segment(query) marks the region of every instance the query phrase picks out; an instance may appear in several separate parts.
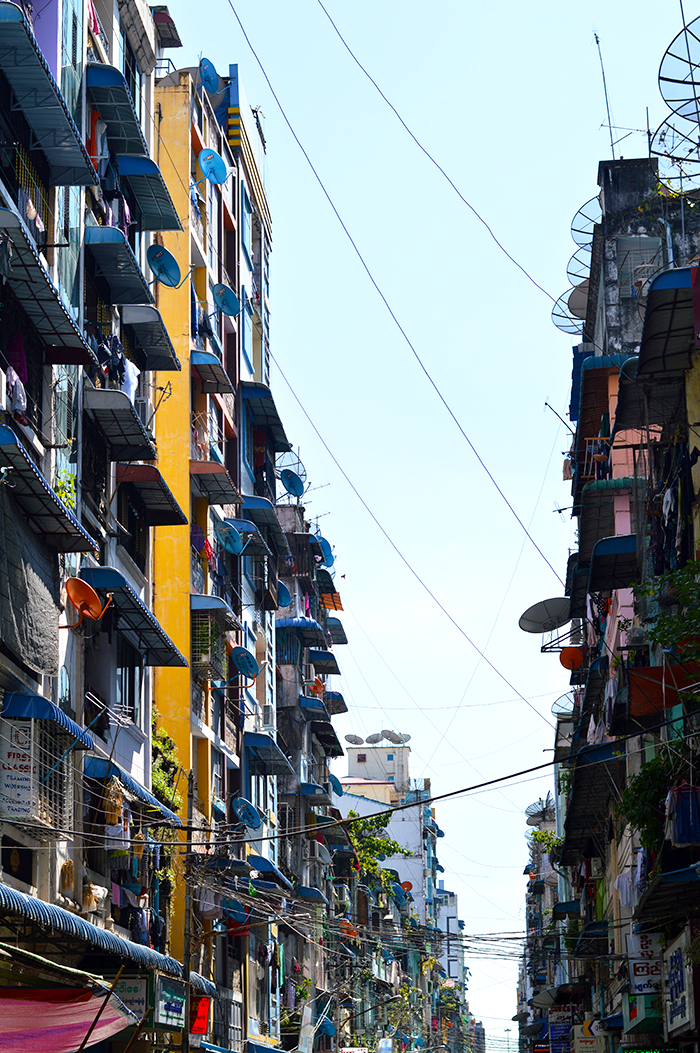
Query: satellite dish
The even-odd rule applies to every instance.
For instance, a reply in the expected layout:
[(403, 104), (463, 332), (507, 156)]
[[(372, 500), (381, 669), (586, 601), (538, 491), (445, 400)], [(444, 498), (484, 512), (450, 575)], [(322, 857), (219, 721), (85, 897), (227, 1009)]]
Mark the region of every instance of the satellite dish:
[(298, 456), (291, 451), (280, 454), (276, 461), (276, 474), (287, 493), (297, 498), (303, 497), (307, 476), (306, 469)]
[(570, 313), (581, 320), (585, 320), (586, 316), (589, 290), (589, 280), (587, 276), (585, 279), (574, 287), (569, 296), (568, 302), (568, 306)]
[(405, 744), (409, 741), (410, 741), (412, 736), (410, 734), (406, 733), (401, 733), (399, 737), (400, 737), (402, 743)]
[(346, 734), (344, 740), (353, 745), (359, 746), (364, 744), (364, 739), (358, 735), (350, 734)]
[(287, 586), (283, 582), (278, 582), (278, 590), (277, 599), (279, 608), (286, 608), (292, 603), (292, 596)]
[(401, 882), (401, 888), (407, 893), (412, 891), (413, 886), (412, 882), (407, 880), (408, 881)]
[(210, 94), (218, 93), (219, 89), (219, 76), (213, 63), (209, 60), (203, 57), (200, 61), (199, 68), (201, 82)]
[(342, 785), (340, 781), (334, 774), (330, 773), (329, 776), (329, 781), (333, 789), (333, 792), (338, 796), (342, 796), (344, 791)]
[(689, 120), (677, 114), (672, 114), (655, 132), (650, 145), (650, 153), (658, 158), (659, 181), (677, 193), (700, 188), (700, 126), (694, 121)]
[(569, 307), (569, 299), (573, 290), (569, 289), (559, 297), (554, 306), (551, 313), (551, 317), (553, 324), (563, 332), (572, 335), (581, 335), (583, 330), (583, 325), (580, 319), (575, 316), (571, 311)]
[(156, 279), (168, 287), (177, 288), (181, 280), (180, 268), (174, 256), (162, 246), (153, 243), (148, 249), (146, 254), (147, 262)]
[(245, 648), (240, 646), (233, 648), (231, 655), (231, 659), (236, 669), (244, 676), (251, 679), (255, 679), (258, 675), (260, 670), (257, 662), (253, 654)]
[(393, 734), (392, 730), (383, 729), (382, 728), (381, 737), (390, 741), (391, 741), (391, 737)]
[(633, 356), (624, 362), (620, 369), (620, 376), (630, 382), (634, 382), (636, 378), (636, 374), (639, 363), (639, 356)]
[(556, 717), (565, 717), (573, 715), (575, 703), (572, 694), (568, 693), (559, 697), (553, 704), (551, 708), (551, 713)]
[(552, 631), (566, 624), (571, 620), (570, 613), (570, 599), (565, 596), (541, 601), (527, 609), (519, 619), (519, 626), (523, 631), (533, 633), (542, 633)]
[(211, 291), (217, 308), (225, 314), (231, 317), (236, 317), (240, 311), (240, 303), (236, 295), (229, 287), (224, 284), (216, 284)]
[(231, 525), (226, 523), (217, 523), (214, 528), (217, 538), (225, 550), (235, 555), (241, 554), (245, 546), (245, 542), (237, 529)]
[(331, 566), (334, 561), (331, 544), (320, 534), (315, 537), (322, 551), (324, 564)]
[(86, 582), (80, 578), (72, 577), (67, 579), (65, 585), (67, 597), (72, 605), (79, 613), (80, 617), (76, 623), (67, 627), (76, 629), (86, 617), (91, 620), (100, 620), (112, 601), (113, 594), (109, 592), (107, 602), (103, 608), (100, 600), (94, 589)]
[(330, 852), (326, 846), (317, 841), (316, 844), (316, 858), (324, 865), (328, 865), (332, 862), (332, 857)]
[(580, 669), (583, 663), (583, 651), (578, 647), (564, 647), (560, 653), (560, 662), (564, 668), (572, 671)]
[(352, 923), (344, 919), (341, 919), (338, 924), (339, 929), (345, 936), (354, 937), (358, 937), (358, 931)]
[(684, 27), (671, 43), (661, 61), (659, 72), (659, 89), (663, 99), (672, 110), (681, 116), (700, 124), (700, 76), (698, 72), (700, 60), (700, 18), (697, 18)]
[(398, 745), (404, 744), (403, 743), (402, 737), (397, 733), (393, 731), (384, 732), (385, 737), (392, 743)]
[(367, 736), (366, 741), (369, 744), (373, 745), (379, 743), (383, 737), (383, 733), (375, 733)]
[(258, 811), (252, 803), (242, 798), (234, 798), (231, 805), (233, 813), (240, 823), (251, 829), (255, 830), (259, 829), (262, 824), (262, 820)]
[(571, 223), (571, 237), (578, 246), (592, 246), (594, 226), (602, 221), (602, 211), (599, 199), (596, 195), (582, 206), (575, 215)]
[(589, 244), (578, 248), (575, 253), (571, 257), (567, 266), (567, 276), (572, 286), (576, 286), (582, 281), (590, 276), (592, 253), (592, 248)]

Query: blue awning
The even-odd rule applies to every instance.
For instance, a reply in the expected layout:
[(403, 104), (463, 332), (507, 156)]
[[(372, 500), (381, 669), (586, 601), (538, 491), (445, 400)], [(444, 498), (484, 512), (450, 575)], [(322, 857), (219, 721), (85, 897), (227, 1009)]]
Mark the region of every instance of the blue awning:
[(331, 799), (325, 787), (318, 784), (302, 782), (300, 783), (299, 792), (301, 796), (311, 798), (315, 804), (331, 804)]
[(8, 484), (7, 491), (16, 500), (27, 517), (32, 527), (49, 544), (60, 552), (85, 552), (98, 549), (98, 544), (87, 532), (50, 486), (13, 431), (6, 425), (0, 425), (0, 468), (7, 469), (5, 477)]
[(242, 509), (246, 516), (259, 527), (267, 531), (268, 537), (272, 539), (280, 555), (290, 555), (290, 550), (286, 535), (282, 529), (273, 504), (268, 498), (244, 495)]
[(232, 393), (234, 389), (230, 379), (221, 361), (215, 353), (207, 351), (192, 351), (190, 358), (190, 365), (197, 370), (201, 383), (201, 389), (203, 393)]
[(7, 282), (22, 305), (30, 321), (45, 344), (45, 357), (47, 362), (97, 365), (97, 359), (76, 323), (66, 308), (32, 239), (19, 215), (9, 208), (0, 208), (0, 230), (12, 240), (13, 253)]
[(296, 895), (301, 898), (307, 900), (328, 905), (327, 897), (317, 888), (312, 886), (299, 886), (296, 890)]
[(278, 1049), (278, 1046), (273, 1046), (261, 1043), (252, 1042), (249, 1038), (246, 1042), (247, 1053), (270, 1053), (271, 1049)]
[(553, 913), (553, 918), (575, 917), (579, 917), (581, 913), (580, 900), (558, 902), (560, 903), (554, 904)]
[(589, 575), (588, 592), (610, 591), (614, 589), (628, 588), (641, 579), (637, 558), (637, 534), (628, 534), (603, 538), (596, 542), (592, 552)]
[(287, 879), (273, 862), (266, 858), (255, 854), (252, 854), (247, 856), (247, 861), (253, 869), (262, 874), (270, 875), (277, 884), (291, 891), (292, 887), (291, 882)]
[(165, 371), (181, 370), (181, 365), (159, 311), (156, 307), (149, 304), (126, 304), (121, 306), (121, 320), (123, 325), (129, 328), (131, 336), (131, 345), (141, 367), (146, 370)]
[(158, 468), (149, 464), (119, 463), (117, 467), (116, 474), (117, 484), (132, 487), (137, 492), (145, 511), (145, 520), (149, 526), (172, 525), (186, 525), (188, 521), (184, 512), (180, 507)]
[(71, 719), (56, 705), (42, 696), (15, 692), (6, 692), (3, 698), (0, 715), (5, 718), (49, 720), (59, 725), (79, 743), (82, 748), (94, 750), (95, 746), (94, 741), (88, 733)]
[(348, 712), (348, 708), (341, 693), (337, 691), (324, 691), (323, 700), (330, 715), (339, 715)]
[(340, 675), (340, 671), (334, 654), (330, 651), (311, 649), (309, 651), (309, 661), (314, 667), (317, 673), (325, 674)]
[(218, 993), (217, 987), (215, 983), (197, 973), (190, 973), (190, 983), (194, 991), (200, 994), (212, 997), (216, 997)]
[(205, 1041), (201, 1041), (198, 1048), (206, 1051), (206, 1053), (234, 1053), (229, 1047), (222, 1047)]
[(251, 869), (251, 864), (246, 860), (224, 856), (212, 856), (214, 857), (203, 856), (201, 860), (195, 860), (195, 862), (201, 863), (206, 870), (226, 871), (236, 876), (247, 877)]
[(136, 797), (176, 827), (182, 827), (181, 819), (163, 804), (149, 791), (142, 786), (116, 763), (100, 757), (86, 757), (84, 767), (84, 776), (89, 779), (104, 781), (110, 778), (115, 777)]
[(691, 276), (691, 268), (687, 267), (666, 271), (656, 276), (649, 284), (637, 373), (638, 377), (649, 377), (672, 373), (678, 373), (690, 368), (695, 345), (695, 333)]
[(38, 149), (44, 154), (50, 170), (50, 186), (96, 185), (98, 178), (74, 120), (36, 40), (18, 5), (4, 1), (0, 3), (0, 68), (11, 86), (18, 107), (24, 115), (31, 132), (31, 149)]
[(127, 185), (135, 202), (140, 229), (146, 231), (183, 231), (182, 225), (158, 165), (149, 156), (124, 154), (117, 156), (117, 164), (120, 182)]
[(226, 630), (239, 630), (243, 628), (242, 624), (227, 602), (223, 598), (208, 594), (190, 594), (190, 608), (192, 612), (203, 611), (213, 614)]
[(249, 752), (250, 756), (271, 775), (284, 775), (293, 774), (293, 767), (274, 739), (264, 733), (256, 732), (245, 732), (243, 737), (244, 749)]
[(107, 64), (87, 62), (85, 79), (88, 100), (99, 112), (107, 127), (107, 136), (111, 152), (117, 154), (125, 154), (148, 155), (148, 149), (127, 83), (124, 76), (118, 68)]
[(277, 619), (274, 626), (276, 630), (286, 629), (295, 631), (303, 646), (325, 646), (326, 641), (324, 632), (318, 622), (311, 618), (303, 617), (294, 617)]
[(149, 436), (128, 395), (123, 391), (107, 388), (96, 388), (86, 382), (83, 386), (83, 408), (99, 427), (109, 445), (109, 457), (113, 461), (153, 460), (156, 456), (156, 449)]
[(608, 926), (607, 920), (590, 922), (585, 925), (579, 936), (573, 956), (575, 957), (594, 956), (598, 957), (604, 953), (607, 948)]
[(253, 421), (258, 426), (268, 428), (271, 433), (275, 452), (286, 452), (293, 449), (287, 438), (272, 395), (270, 389), (265, 384), (242, 381), (240, 387), (243, 400), (247, 402)]
[(146, 666), (168, 666), (187, 667), (187, 661), (162, 628), (156, 618), (120, 572), (112, 567), (82, 567), (80, 577), (97, 590), (113, 593), (113, 604), (115, 615), (115, 629), (123, 634), (136, 650), (143, 656)]
[(153, 303), (153, 297), (149, 285), (123, 232), (115, 226), (86, 226), (84, 242), (94, 261), (96, 276), (104, 281), (109, 289), (108, 302), (121, 305), (140, 305)]
[(622, 1013), (617, 1013), (601, 1018), (600, 1023), (606, 1031), (622, 1030), (624, 1025)]
[(344, 627), (340, 619), (330, 616), (326, 620), (326, 625), (331, 637), (332, 643), (338, 645), (348, 645), (348, 639)]
[(329, 721), (330, 717), (326, 708), (323, 702), (320, 698), (301, 695), (299, 698), (299, 704), (301, 715), (307, 720), (324, 720)]

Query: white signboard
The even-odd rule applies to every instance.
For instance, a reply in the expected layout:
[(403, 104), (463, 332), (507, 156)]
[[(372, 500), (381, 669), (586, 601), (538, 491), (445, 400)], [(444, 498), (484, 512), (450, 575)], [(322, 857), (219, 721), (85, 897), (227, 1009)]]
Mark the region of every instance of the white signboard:
[(667, 981), (667, 996), (664, 1002), (665, 1026), (669, 1035), (679, 1031), (693, 1029), (695, 1022), (692, 965), (687, 962), (686, 953), (689, 943), (689, 935), (687, 927), (682, 934), (668, 946), (663, 955), (664, 969)]
[(311, 1004), (307, 1003), (304, 1007), (302, 1012), (301, 1025), (298, 1046), (299, 1053), (310, 1053), (313, 1045), (314, 1033), (314, 1027), (312, 1021), (313, 1008)]
[(130, 1011), (140, 1020), (146, 1010), (148, 990), (148, 977), (138, 976), (119, 980), (115, 988), (115, 994)]
[(369, 1047), (341, 1047), (338, 1051), (338, 1053), (369, 1053)]
[(656, 933), (626, 935), (629, 972), (630, 994), (635, 995), (653, 994), (659, 989), (662, 977), (660, 934)]
[(0, 813), (15, 818), (35, 818), (38, 810), (35, 792), (37, 771), (36, 764), (32, 756), (32, 721), (0, 721)]
[(377, 1047), (377, 1053), (393, 1053), (393, 1038), (383, 1038), (378, 1040)]

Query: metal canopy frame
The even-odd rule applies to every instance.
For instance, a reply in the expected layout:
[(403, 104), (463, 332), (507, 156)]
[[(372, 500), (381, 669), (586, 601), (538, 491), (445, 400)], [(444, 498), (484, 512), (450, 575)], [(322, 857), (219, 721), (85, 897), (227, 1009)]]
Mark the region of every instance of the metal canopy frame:
[(259, 426), (268, 428), (272, 435), (275, 452), (287, 452), (293, 448), (287, 438), (282, 423), (269, 387), (261, 383), (242, 381), (240, 385), (242, 399), (248, 404), (254, 423)]
[(112, 226), (86, 226), (85, 231), (85, 244), (92, 256), (95, 264), (96, 275), (105, 281), (111, 292), (111, 300), (112, 304), (140, 305), (153, 302), (153, 297), (149, 285), (123, 232), (119, 228)]
[(91, 186), (99, 182), (98, 177), (69, 109), (33, 34), (20, 9), (16, 4), (1, 0), (0, 9), (0, 66), (12, 89), (17, 107), (23, 114), (31, 131), (32, 147), (44, 153), (50, 169), (50, 182), (52, 186)]
[(206, 500), (211, 505), (220, 505), (240, 503), (241, 497), (225, 467), (215, 461), (190, 460), (190, 472), (193, 488), (197, 496)]
[(691, 269), (687, 267), (667, 271), (658, 275), (649, 284), (637, 373), (638, 377), (681, 372), (690, 368), (695, 347), (695, 334)]
[(215, 353), (204, 351), (192, 351), (190, 358), (190, 364), (198, 373), (202, 387), (202, 393), (233, 393), (234, 389), (230, 379), (222, 363)]
[(616, 589), (629, 588), (640, 579), (640, 575), (637, 558), (637, 534), (627, 534), (602, 538), (596, 542), (592, 552), (589, 575), (588, 592), (610, 591)]
[(326, 627), (330, 634), (333, 644), (340, 645), (348, 645), (348, 639), (342, 622), (337, 618), (328, 616), (326, 620)]
[(145, 519), (149, 526), (184, 525), (188, 524), (188, 518), (177, 502), (159, 469), (154, 465), (118, 463), (116, 473), (117, 485), (131, 486), (138, 494), (145, 508)]
[(98, 389), (85, 384), (83, 390), (83, 408), (100, 428), (110, 447), (110, 456), (113, 461), (151, 460), (156, 458), (156, 449), (148, 435), (129, 398), (124, 392), (114, 389)]
[(317, 673), (329, 675), (341, 675), (335, 655), (329, 650), (309, 649), (309, 661), (314, 667)]
[(244, 732), (244, 747), (261, 766), (265, 767), (268, 774), (277, 775), (285, 775), (294, 774), (292, 766), (288, 759), (273, 738), (261, 732)]
[(107, 135), (112, 153), (119, 154), (148, 155), (148, 147), (125, 79), (121, 71), (113, 66), (101, 63), (87, 63), (85, 75), (88, 99), (99, 111), (107, 126)]
[(9, 469), (8, 478), (12, 488), (9, 492), (23, 510), (33, 529), (45, 539), (47, 543), (62, 552), (86, 552), (98, 549), (98, 542), (90, 536), (54, 491), (13, 431), (6, 425), (0, 425), (0, 467)]
[(275, 620), (275, 631), (283, 630), (294, 631), (299, 638), (303, 646), (308, 647), (318, 646), (322, 648), (326, 646), (326, 639), (324, 631), (317, 621), (311, 618), (301, 617), (289, 617)]
[(229, 604), (221, 597), (209, 594), (191, 593), (190, 598), (190, 611), (199, 611), (209, 613), (216, 618), (226, 631), (242, 630), (243, 626), (240, 620), (233, 611)]
[(147, 155), (122, 154), (116, 158), (120, 181), (128, 187), (134, 199), (139, 216), (141, 230), (150, 231), (182, 231), (183, 227), (158, 165)]
[(181, 365), (160, 313), (156, 307), (149, 304), (125, 304), (120, 306), (122, 325), (132, 327), (134, 338), (131, 342), (136, 353), (142, 356), (145, 370), (164, 371), (181, 370)]
[(135, 649), (142, 655), (147, 666), (188, 667), (187, 661), (162, 628), (153, 614), (121, 573), (112, 567), (83, 567), (79, 576), (98, 591), (113, 593), (113, 606), (116, 614), (115, 629), (124, 634)]
[(274, 506), (271, 501), (263, 497), (243, 495), (242, 512), (259, 527), (264, 527), (273, 540), (279, 555), (291, 555), (286, 535), (281, 526)]

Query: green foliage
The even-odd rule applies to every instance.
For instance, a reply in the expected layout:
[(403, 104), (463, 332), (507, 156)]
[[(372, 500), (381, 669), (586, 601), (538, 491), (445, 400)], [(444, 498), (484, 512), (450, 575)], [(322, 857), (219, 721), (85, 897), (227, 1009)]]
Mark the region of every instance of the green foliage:
[(570, 792), (573, 780), (573, 775), (571, 769), (567, 768), (562, 768), (559, 773), (559, 791), (566, 796)]
[(178, 811), (182, 805), (182, 796), (176, 788), (178, 773), (180, 769), (180, 761), (178, 752), (174, 742), (164, 729), (157, 724), (158, 714), (154, 706), (152, 724), (152, 789), (155, 796), (174, 811)]
[(636, 586), (634, 590), (637, 601), (647, 598), (657, 601), (662, 608), (660, 613), (649, 627), (648, 636), (650, 643), (664, 648), (673, 647), (684, 661), (700, 661), (700, 561), (691, 561), (681, 569), (664, 574), (643, 585)]
[(539, 844), (546, 852), (551, 852), (555, 849), (561, 847), (564, 841), (563, 835), (557, 835), (554, 831), (538, 830), (531, 831), (531, 840), (535, 843)]
[(306, 977), (303, 977), (295, 981), (296, 989), (296, 995), (299, 1000), (304, 1001), (310, 997), (312, 986), (312, 982), (310, 978)]
[(380, 864), (380, 857), (401, 856), (412, 856), (411, 852), (400, 845), (385, 832), (391, 817), (389, 814), (359, 819), (358, 813), (350, 811), (347, 818), (356, 820), (347, 826), (348, 834), (358, 859), (361, 873), (366, 877), (377, 879), (385, 890), (390, 889), (394, 879)]
[(622, 793), (617, 809), (617, 816), (623, 816), (632, 827), (638, 831), (641, 843), (644, 847), (656, 849), (660, 847), (663, 837), (664, 802), (669, 788), (687, 773), (687, 762), (680, 752), (683, 748), (682, 741), (663, 747), (656, 758), (642, 766), (638, 773), (630, 780)]
[(63, 469), (57, 472), (55, 477), (53, 489), (57, 495), (70, 510), (76, 510), (76, 485), (75, 478), (70, 471)]
[(569, 954), (573, 954), (578, 940), (579, 930), (579, 924), (577, 918), (570, 918), (567, 924), (565, 932), (563, 935), (563, 942), (566, 949)]

